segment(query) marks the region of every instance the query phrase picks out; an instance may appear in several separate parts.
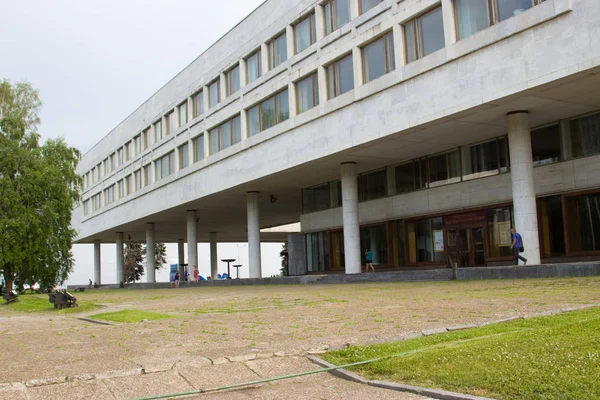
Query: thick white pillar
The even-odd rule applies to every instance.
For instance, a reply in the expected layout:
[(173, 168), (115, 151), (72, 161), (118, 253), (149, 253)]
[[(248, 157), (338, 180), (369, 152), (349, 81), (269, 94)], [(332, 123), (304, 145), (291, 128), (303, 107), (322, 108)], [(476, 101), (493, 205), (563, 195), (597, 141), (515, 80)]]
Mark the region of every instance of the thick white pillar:
[(124, 252), (123, 248), (124, 242), (123, 236), (125, 235), (121, 232), (118, 232), (116, 236), (116, 279), (118, 284), (125, 281), (124, 276)]
[(101, 241), (99, 240), (95, 240), (94, 243), (94, 284), (102, 285), (101, 284)]
[(258, 192), (247, 192), (247, 199), (248, 238), (249, 260), (249, 278), (262, 278), (261, 265), (260, 231), (259, 206)]
[(180, 279), (180, 281), (184, 281), (185, 278), (184, 273), (185, 273), (183, 264), (185, 264), (184, 239), (179, 239), (178, 242), (178, 268)]
[(510, 158), (515, 228), (521, 235), (524, 243), (525, 251), (522, 255), (528, 260), (528, 264), (537, 265), (541, 262), (540, 253), (536, 199), (533, 172), (531, 137), (527, 111), (516, 111), (508, 114), (508, 134)]
[(446, 48), (456, 42), (457, 33), (456, 32), (456, 22), (454, 8), (454, 2), (451, 0), (442, 0), (442, 7), (443, 23), (445, 42)]
[(146, 279), (146, 283), (152, 283), (156, 282), (155, 275), (155, 251), (154, 228), (154, 223), (148, 223), (146, 229)]
[(216, 232), (210, 232), (210, 250), (211, 272), (211, 279), (218, 279), (218, 264), (217, 241), (217, 236)]
[(355, 163), (350, 162), (341, 164), (341, 176), (342, 196), (343, 218), (344, 246), (345, 262), (345, 270), (346, 274), (352, 274), (361, 273), (360, 235), (358, 208), (358, 187)]
[(187, 210), (187, 231), (188, 253), (188, 280), (193, 279), (194, 268), (198, 267), (197, 244), (197, 216), (195, 210)]

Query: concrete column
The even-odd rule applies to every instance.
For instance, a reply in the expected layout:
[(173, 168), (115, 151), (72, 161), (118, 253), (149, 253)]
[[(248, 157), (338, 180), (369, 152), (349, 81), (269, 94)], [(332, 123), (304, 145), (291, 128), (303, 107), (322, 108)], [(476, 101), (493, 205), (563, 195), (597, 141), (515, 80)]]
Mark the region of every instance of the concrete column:
[(204, 133), (203, 137), (204, 141), (204, 158), (207, 158), (210, 154), (210, 149), (209, 132), (205, 130)]
[(202, 94), (203, 96), (203, 110), (202, 114), (205, 115), (206, 115), (207, 110), (210, 108), (209, 103), (209, 87), (204, 85)]
[(178, 239), (178, 268), (180, 279), (180, 281), (184, 281), (185, 277), (185, 273), (183, 264), (185, 264), (184, 239)]
[(188, 97), (187, 102), (187, 106), (188, 122), (193, 120), (194, 118), (194, 114), (193, 99), (192, 97)]
[(154, 223), (148, 223), (146, 229), (146, 278), (147, 276), (146, 282), (151, 283), (156, 282), (155, 275), (155, 248), (154, 227)]
[(124, 241), (124, 235), (122, 232), (118, 232), (116, 236), (116, 278), (118, 284), (125, 281), (124, 276), (124, 247), (123, 249)]
[(523, 238), (525, 250), (524, 257), (528, 259), (528, 264), (536, 265), (541, 263), (540, 253), (537, 212), (533, 170), (531, 139), (527, 111), (516, 111), (508, 114), (508, 135), (511, 166), (511, 174), (515, 227), (517, 231)]
[(218, 279), (218, 264), (217, 241), (217, 232), (210, 232), (210, 250), (211, 272), (211, 277), (213, 280)]
[(194, 268), (198, 266), (197, 243), (197, 215), (195, 210), (187, 210), (187, 232), (188, 254), (188, 274), (192, 275)]
[(242, 88), (247, 85), (247, 71), (246, 60), (242, 58), (239, 62), (240, 80), (240, 88)]
[(261, 71), (263, 75), (270, 70), (269, 61), (269, 51), (268, 46), (266, 43), (262, 43), (261, 46)]
[(220, 90), (220, 101), (222, 101), (228, 97), (227, 88), (227, 81), (225, 73), (221, 73), (220, 76), (219, 82)]
[(240, 122), (241, 136), (242, 140), (247, 139), (249, 136), (247, 118), (247, 113), (243, 108), (240, 114)]
[(323, 106), (326, 102), (328, 98), (327, 87), (328, 89), (327, 80), (327, 76), (325, 67), (319, 65), (318, 70), (318, 79), (319, 101), (319, 105)]
[(289, 59), (293, 57), (296, 53), (295, 48), (294, 31), (293, 26), (287, 24), (286, 29), (286, 35), (287, 55), (287, 59)]
[(363, 73), (362, 52), (359, 47), (355, 47), (352, 49), (353, 55), (353, 59), (354, 81), (354, 86), (357, 90), (363, 83), (363, 79), (364, 71)]
[(442, 0), (443, 28), (444, 28), (445, 46), (447, 47), (456, 42), (457, 33), (456, 28), (456, 21), (455, 17), (453, 0)]
[(248, 233), (249, 266), (249, 278), (262, 278), (261, 265), (260, 231), (259, 204), (258, 192), (247, 192), (247, 213), (248, 225), (247, 229)]
[(290, 82), (288, 85), (289, 103), (289, 113), (290, 119), (297, 115), (297, 101), (296, 90), (296, 86), (294, 82)]
[(395, 60), (396, 70), (399, 70), (401, 66), (407, 65), (406, 64), (405, 54), (404, 50), (404, 30), (402, 26), (396, 23), (393, 27), (393, 37), (395, 49), (394, 55), (395, 57), (394, 62)]
[(351, 21), (358, 17), (360, 14), (359, 0), (349, 0), (350, 4), (350, 21)]
[[(170, 122), (167, 117), (163, 115), (163, 116), (161, 120), (161, 125), (162, 133), (160, 137), (159, 136), (159, 140), (164, 137), (168, 136), (172, 130), (173, 127), (170, 126)], [(169, 130), (167, 130), (167, 124), (169, 124)]]
[(100, 285), (101, 283), (101, 241), (99, 240), (95, 240), (94, 243), (94, 284), (96, 284)]
[(341, 164), (342, 203), (344, 240), (345, 266), (345, 270), (346, 274), (352, 274), (361, 273), (360, 235), (358, 209), (358, 187), (356, 169), (356, 164), (352, 162)]
[(324, 12), (323, 8), (324, 7), (319, 4), (317, 4), (315, 8), (315, 12), (316, 34), (316, 40), (318, 41), (325, 37), (325, 27)]

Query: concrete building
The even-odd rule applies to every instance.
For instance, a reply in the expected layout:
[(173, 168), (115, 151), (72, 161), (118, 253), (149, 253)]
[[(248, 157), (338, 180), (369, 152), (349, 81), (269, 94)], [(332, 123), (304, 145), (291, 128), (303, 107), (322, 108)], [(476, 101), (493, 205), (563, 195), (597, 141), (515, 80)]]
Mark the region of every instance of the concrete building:
[[(78, 170), (85, 182), (82, 205), (73, 213), (79, 243), (96, 243), (96, 281), (100, 270), (99, 243), (128, 240), (170, 242), (186, 242), (248, 241), (251, 278), (261, 275), (260, 241), (283, 241), (287, 235), (260, 229), (300, 221), (302, 234), (290, 235), (290, 269), (293, 274), (330, 271), (361, 272), (367, 250), (371, 251), (376, 269), (460, 267), (512, 263), (510, 227), (514, 225), (523, 237), (528, 263), (596, 257), (600, 252), (600, 0), (268, 0), (152, 96), (83, 157)], [(188, 246), (188, 265), (197, 263), (196, 246)]]

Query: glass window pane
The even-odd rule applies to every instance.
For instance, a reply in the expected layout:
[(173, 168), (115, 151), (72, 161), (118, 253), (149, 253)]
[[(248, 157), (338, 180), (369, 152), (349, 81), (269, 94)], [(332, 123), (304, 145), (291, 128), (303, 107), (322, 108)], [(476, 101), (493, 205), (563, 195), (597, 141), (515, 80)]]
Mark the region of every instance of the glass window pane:
[(342, 27), (344, 25), (350, 21), (350, 0), (335, 0), (335, 29)]
[(552, 196), (539, 199), (539, 208), (540, 212), (539, 219), (539, 225), (541, 241), (541, 247), (543, 250), (542, 257), (548, 257), (565, 256), (565, 239), (561, 196)]
[(271, 69), (279, 65), (284, 62), (287, 58), (287, 44), (286, 35), (285, 33), (274, 39), (270, 44), (269, 47), (271, 53), (270, 55)]
[(233, 69), (229, 71), (227, 75), (228, 95), (231, 95), (238, 91), (240, 87), (239, 66), (238, 66)]
[(533, 162), (534, 166), (556, 162), (561, 159), (560, 152), (560, 133), (558, 125), (553, 125), (551, 126), (535, 130), (531, 132)]
[(312, 19), (315, 15), (311, 15), (299, 23), (294, 27), (295, 43), (295, 53), (299, 53), (309, 47), (314, 41), (314, 37), (315, 37), (312, 33), (313, 24)]
[(489, 22), (487, 1), (469, 0), (455, 0), (456, 19), (458, 26), (459, 39), (463, 39), (489, 26)]
[(312, 108), (316, 105), (316, 96), (315, 89), (314, 80), (316, 76), (314, 74), (310, 76), (297, 83), (298, 113), (301, 113), (308, 110)]
[(404, 26), (406, 50), (407, 63), (414, 61), (418, 58), (417, 49), (417, 39), (415, 34), (415, 30), (416, 20), (412, 20)]
[(261, 131), (260, 125), (259, 106), (253, 107), (247, 111), (248, 131), (249, 136), (252, 136), (256, 134)]
[(228, 121), (220, 126), (220, 144), (221, 144), (220, 148), (221, 150), (231, 146), (232, 142), (231, 128), (231, 124), (230, 121)]
[(203, 92), (201, 91), (194, 96), (194, 117), (196, 117), (202, 114), (203, 114), (204, 110), (203, 97)]
[(209, 134), (210, 154), (214, 154), (218, 152), (219, 150), (219, 145), (218, 128), (215, 128), (209, 132)]
[(370, 9), (374, 7), (378, 4), (381, 3), (382, 0), (361, 0), (360, 4), (361, 8), (360, 7), (361, 13), (364, 13)]
[(328, 98), (330, 99), (335, 97), (338, 95), (336, 89), (338, 85), (336, 81), (337, 75), (338, 75), (335, 71), (337, 67), (338, 69), (337, 63), (334, 63), (326, 68), (327, 78)]
[(303, 189), (303, 209), (305, 213), (314, 212), (330, 208), (330, 204), (329, 183), (321, 185), (315, 187)]
[(511, 207), (492, 209), (487, 210), (488, 240), (489, 256), (493, 258), (498, 257), (508, 257), (512, 256), (511, 242), (511, 234), (510, 230), (512, 225)]
[(385, 59), (385, 54), (383, 38), (370, 44), (363, 49), (363, 54), (364, 60), (366, 81), (368, 82), (386, 74)]
[(275, 125), (276, 124), (275, 105), (275, 99), (276, 98), (272, 97), (261, 104), (261, 113), (262, 125), (263, 131)]
[(444, 29), (442, 15), (442, 7), (438, 7), (422, 16), (419, 20), (421, 38), (422, 56), (423, 57), (445, 47)]
[(600, 250), (600, 194), (592, 194), (588, 195), (570, 197), (566, 198), (566, 211), (570, 249), (571, 252), (581, 252), (596, 251)]
[(281, 123), (289, 118), (289, 93), (287, 89), (277, 95), (278, 109), (278, 118), (277, 123)]
[(232, 128), (233, 140), (232, 145), (241, 141), (241, 121), (240, 116), (238, 116), (232, 119)]
[(460, 154), (458, 150), (455, 151), (434, 156), (428, 157), (429, 167), (429, 187), (433, 187), (445, 184), (460, 182)]
[(219, 103), (219, 80), (214, 81), (209, 87), (209, 107), (213, 107)]
[(496, 140), (463, 148), (462, 154), (463, 172), (463, 180), (472, 179), (492, 175), (499, 172), (498, 145)]
[(497, 2), (498, 16), (498, 21), (502, 21), (513, 16), (515, 16), (532, 7), (532, 0), (494, 0)]
[(358, 180), (358, 185), (359, 201), (365, 201), (380, 198), (387, 196), (387, 174), (385, 169), (365, 174), (359, 175)]
[(354, 89), (354, 79), (353, 62), (352, 55), (349, 55), (338, 62), (339, 84), (339, 93), (340, 95)]
[(258, 51), (253, 55), (249, 57), (246, 61), (247, 73), (247, 84), (257, 79), (260, 75), (260, 52)]
[(204, 136), (202, 135), (194, 139), (194, 162), (196, 162), (204, 158)]
[(396, 194), (399, 194), (415, 190), (414, 173), (414, 166), (413, 162), (411, 162), (395, 167)]
[(600, 114), (597, 114), (570, 121), (573, 156), (578, 157), (599, 153), (600, 151)]
[(327, 34), (331, 33), (334, 29), (332, 17), (332, 13), (333, 1), (332, 1), (324, 5), (324, 14), (326, 29), (326, 34)]

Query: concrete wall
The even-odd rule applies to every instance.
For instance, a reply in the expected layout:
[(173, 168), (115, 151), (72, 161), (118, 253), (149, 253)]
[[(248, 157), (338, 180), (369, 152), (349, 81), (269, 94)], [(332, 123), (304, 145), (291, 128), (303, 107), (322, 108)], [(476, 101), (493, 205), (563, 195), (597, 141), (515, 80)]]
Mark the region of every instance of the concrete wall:
[[(365, 224), (443, 212), (450, 211), (456, 211), (485, 205), (512, 201), (512, 190), (510, 173), (509, 173), (408, 193), (360, 203), (359, 208), (359, 218), (361, 224)], [(588, 157), (545, 165), (534, 168), (535, 187), (537, 196), (543, 196), (572, 191), (584, 190), (600, 186), (600, 155)], [(314, 232), (342, 227), (342, 218), (341, 207), (308, 214), (301, 215), (301, 224), (303, 232)]]
[(305, 236), (302, 234), (294, 234), (288, 236), (288, 270), (289, 276), (305, 275), (307, 272), (306, 255), (306, 251)]

